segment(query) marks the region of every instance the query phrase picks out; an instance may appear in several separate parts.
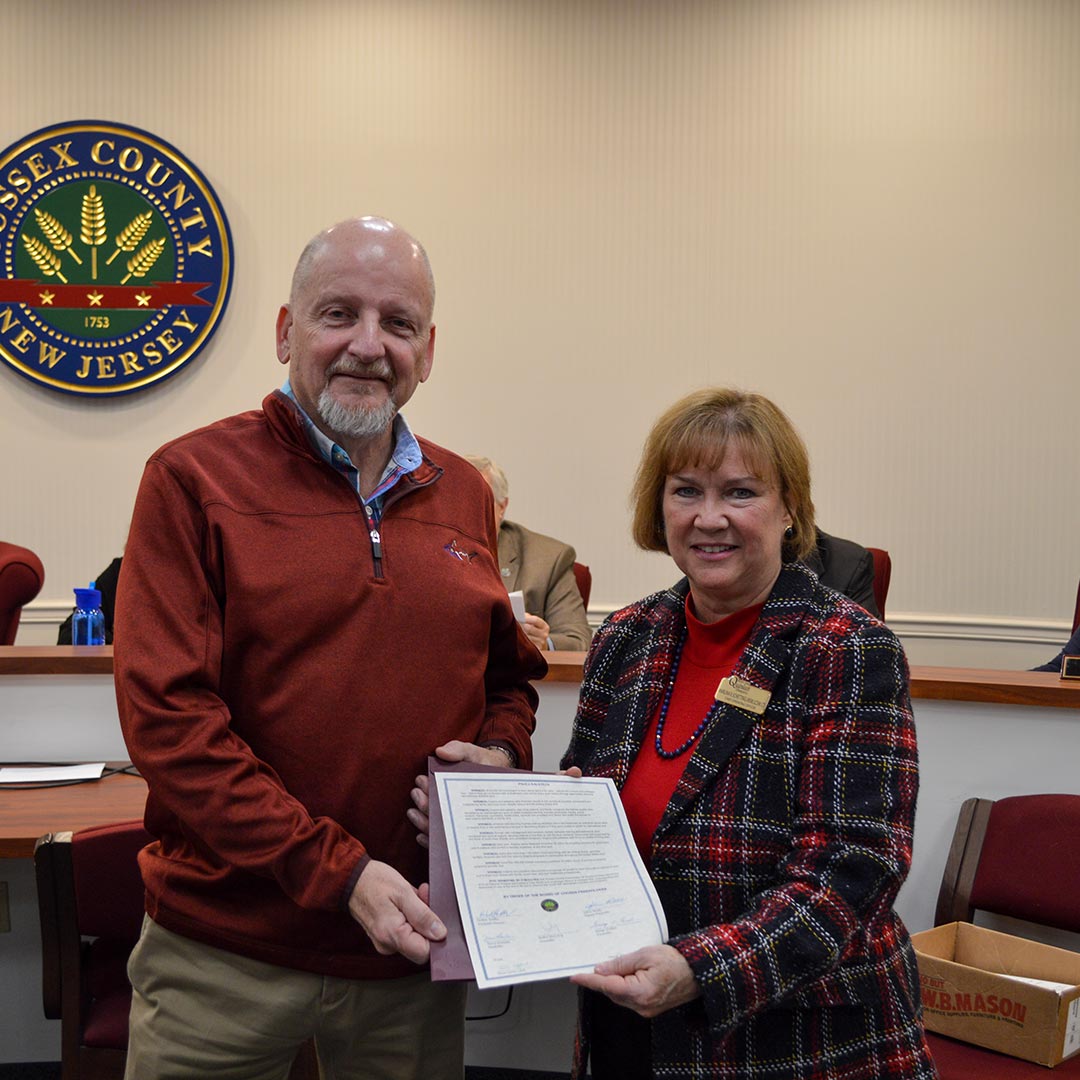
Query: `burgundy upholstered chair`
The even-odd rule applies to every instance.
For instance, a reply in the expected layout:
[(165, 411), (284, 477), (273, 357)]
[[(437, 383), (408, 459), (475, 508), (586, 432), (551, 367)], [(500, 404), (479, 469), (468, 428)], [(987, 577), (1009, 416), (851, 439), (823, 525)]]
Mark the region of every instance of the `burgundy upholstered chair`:
[[(940, 888), (934, 925), (957, 921), (972, 922), (976, 911), (993, 913), (1060, 930), (1080, 932), (1080, 794), (1035, 794), (991, 800), (978, 798), (966, 799), (961, 808)], [(942, 1080), (1027, 1080), (1080, 1077), (1080, 1055), (1071, 1057), (1049, 1072), (1045, 1067), (928, 1032), (928, 1038)]]
[[(144, 889), (137, 861), (138, 852), (153, 839), (138, 821), (85, 828), (74, 833), (48, 833), (37, 841), (34, 855), (42, 938), (44, 1015), (61, 1020), (62, 1080), (122, 1080), (126, 1059), (131, 991), (126, 969), (128, 957), (140, 934), (144, 911)], [(290, 1071), (290, 1080), (319, 1080), (314, 1046), (310, 1041), (302, 1047)]]
[(28, 549), (15, 544), (0, 541), (0, 645), (14, 645), (22, 607), (34, 599), (41, 590), (44, 580), (43, 566), (38, 556)]
[(123, 1077), (131, 992), (126, 973), (127, 958), (139, 935), (144, 912), (144, 890), (137, 862), (138, 851), (152, 840), (139, 821), (87, 828), (74, 833), (49, 833), (37, 840), (34, 857), (42, 938), (44, 1011), (47, 1018), (61, 1020), (62, 1080), (103, 1080)]
[(873, 561), (873, 594), (882, 620), (885, 620), (885, 606), (891, 578), (891, 558), (887, 550), (872, 547), (867, 549), (871, 554)]
[(587, 610), (591, 591), (592, 580), (590, 568), (586, 565), (579, 562), (573, 562), (573, 571), (578, 589), (582, 597), (584, 604)]

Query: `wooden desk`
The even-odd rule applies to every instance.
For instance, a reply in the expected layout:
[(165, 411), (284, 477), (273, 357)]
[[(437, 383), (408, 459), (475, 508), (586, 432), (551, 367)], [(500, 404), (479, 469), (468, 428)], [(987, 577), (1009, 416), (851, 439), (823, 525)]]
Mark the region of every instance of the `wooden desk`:
[(113, 646), (104, 646), (0, 646), (0, 675), (38, 675), (61, 674), (68, 675), (113, 674)]
[(115, 774), (100, 780), (48, 788), (0, 788), (0, 858), (32, 858), (36, 839), (47, 832), (72, 831), (89, 826), (142, 818), (148, 788), (143, 778), (127, 774)]
[[(945, 700), (1080, 709), (1080, 681), (1062, 681), (1055, 673), (914, 665), (911, 669), (911, 695), (913, 699)], [(0, 646), (0, 676), (111, 675), (113, 670), (113, 647), (36, 646)], [(580, 685), (585, 651), (547, 652), (548, 672), (542, 683)]]
[[(1050, 672), (981, 669), (912, 665), (911, 669), (910, 690), (912, 699), (960, 701), (1074, 709), (1080, 709), (1080, 681), (1061, 680), (1057, 674)], [(545, 683), (580, 683), (585, 652), (568, 652), (545, 653), (549, 668)], [(43, 656), (24, 663), (44, 665), (61, 663), (77, 664), (88, 662), (74, 657), (61, 661), (56, 658)], [(0, 675), (4, 672), (3, 652), (0, 648)]]

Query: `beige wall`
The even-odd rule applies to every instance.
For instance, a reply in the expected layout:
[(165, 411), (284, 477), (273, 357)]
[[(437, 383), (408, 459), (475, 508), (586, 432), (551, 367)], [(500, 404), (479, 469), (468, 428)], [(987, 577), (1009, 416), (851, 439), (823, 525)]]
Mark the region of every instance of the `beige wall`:
[(774, 396), (801, 429), (811, 450), (820, 520), (832, 531), (892, 550), (894, 571), (889, 613), (915, 660), (1025, 666), (1043, 659), (1063, 639), (1080, 570), (1075, 414), (1080, 316), (1080, 8), (1073, 0), (787, 0), (614, 2), (255, 0), (48, 0), (4, 4), (3, 145), (60, 120), (100, 118), (138, 125), (174, 144), (208, 175), (232, 223), (237, 272), (230, 307), (210, 348), (162, 386), (114, 401), (68, 398), (0, 369), (0, 460), (5, 461), (0, 535), (38, 550), (49, 578), (18, 639), (50, 641), (71, 591), (120, 552), (143, 459), (166, 438), (259, 401), (284, 375), (273, 355), (272, 325), (300, 245), (320, 226), (355, 212), (383, 212), (425, 241), (437, 273), (439, 341), (434, 375), (406, 411), (415, 428), (452, 448), (495, 456), (511, 476), (513, 517), (572, 542), (594, 571), (593, 616), (673, 580), (669, 561), (637, 552), (627, 540), (626, 495), (642, 440), (654, 416), (680, 393), (707, 383), (736, 383)]

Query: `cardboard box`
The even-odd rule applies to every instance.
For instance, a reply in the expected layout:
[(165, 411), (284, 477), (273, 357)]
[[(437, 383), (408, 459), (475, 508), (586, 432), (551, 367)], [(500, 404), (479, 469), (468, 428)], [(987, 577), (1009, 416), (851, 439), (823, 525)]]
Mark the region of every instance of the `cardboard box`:
[(962, 922), (954, 922), (911, 935), (919, 966), (925, 1027), (929, 1030), (1050, 1067), (1080, 1051), (1080, 954)]

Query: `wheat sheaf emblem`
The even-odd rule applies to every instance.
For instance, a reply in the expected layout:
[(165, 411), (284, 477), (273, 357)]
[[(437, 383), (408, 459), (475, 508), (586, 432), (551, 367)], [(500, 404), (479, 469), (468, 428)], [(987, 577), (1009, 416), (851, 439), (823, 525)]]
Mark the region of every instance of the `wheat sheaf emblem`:
[[(79, 266), (84, 265), (84, 258), (75, 249), (76, 237), (57, 217), (40, 209), (34, 209), (34, 220), (41, 236), (23, 232), (22, 241), (26, 251), (44, 277), (53, 277), (66, 284), (63, 259), (68, 257)], [(124, 266), (127, 272), (120, 282), (125, 285), (131, 278), (143, 278), (148, 274), (166, 248), (166, 239), (158, 238), (143, 242), (153, 223), (154, 212), (148, 211), (137, 215), (113, 236), (115, 249), (104, 262), (107, 267), (121, 254), (129, 254)], [(98, 279), (98, 249), (108, 243), (108, 228), (105, 201), (93, 184), (82, 197), (77, 241), (89, 249), (91, 281)]]

